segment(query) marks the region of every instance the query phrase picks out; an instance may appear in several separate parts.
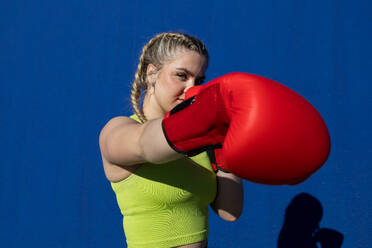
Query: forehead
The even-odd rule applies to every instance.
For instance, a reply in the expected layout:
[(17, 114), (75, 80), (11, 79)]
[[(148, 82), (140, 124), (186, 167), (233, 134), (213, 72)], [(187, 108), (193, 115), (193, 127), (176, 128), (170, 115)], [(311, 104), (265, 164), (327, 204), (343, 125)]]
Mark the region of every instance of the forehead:
[(174, 57), (166, 66), (172, 69), (181, 68), (185, 68), (191, 72), (195, 74), (203, 73), (206, 69), (207, 65), (207, 61), (205, 57), (194, 51), (181, 50), (176, 53)]

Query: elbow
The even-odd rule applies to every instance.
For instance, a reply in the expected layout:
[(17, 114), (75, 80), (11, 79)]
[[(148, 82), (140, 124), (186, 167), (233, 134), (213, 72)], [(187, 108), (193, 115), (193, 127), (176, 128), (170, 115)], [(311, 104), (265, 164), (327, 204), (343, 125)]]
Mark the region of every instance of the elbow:
[(230, 215), (232, 216), (220, 216), (222, 219), (228, 222), (233, 222), (237, 221), (240, 216), (234, 216)]
[(230, 222), (234, 222), (238, 220), (242, 213), (242, 211), (240, 211), (228, 212), (220, 209), (218, 212), (219, 217), (226, 221)]
[(230, 215), (224, 217), (223, 219), (226, 221), (230, 222), (234, 222), (238, 220), (241, 215), (241, 213), (238, 214)]
[(222, 219), (228, 222), (235, 222), (238, 218), (239, 217), (231, 216), (220, 216)]

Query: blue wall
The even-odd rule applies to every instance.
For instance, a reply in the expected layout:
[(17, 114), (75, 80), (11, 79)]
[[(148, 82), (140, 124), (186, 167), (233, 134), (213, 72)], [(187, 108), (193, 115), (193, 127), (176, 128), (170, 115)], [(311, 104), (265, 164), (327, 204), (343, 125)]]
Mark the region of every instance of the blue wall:
[[(266, 186), (245, 182), (245, 203), (243, 216), (235, 223), (224, 222), (211, 212), (210, 247), (276, 247), (279, 234), (284, 224), (285, 212), (291, 201), (302, 192), (309, 193), (307, 201), (319, 203), (323, 213), (320, 223), (320, 228), (330, 228), (344, 237), (343, 247), (371, 247), (371, 177), (372, 130), (371, 43), (372, 5), (370, 1), (322, 0), (284, 1), (265, 0), (156, 1), (82, 0), (48, 1), (44, 0), (24, 1), (3, 1), (0, 8), (0, 130), (1, 170), (0, 177), (0, 239), (3, 247), (124, 247), (121, 215), (113, 192), (104, 176), (99, 154), (98, 135), (101, 128), (111, 117), (130, 114), (129, 93), (141, 48), (156, 33), (167, 31), (179, 31), (198, 36), (206, 43), (211, 55), (207, 80), (234, 71), (241, 71), (262, 75), (283, 83), (308, 99), (324, 117), (332, 136), (332, 151), (327, 163), (307, 181), (297, 186)], [(305, 216), (319, 210), (300, 205), (296, 207), (297, 214)]]

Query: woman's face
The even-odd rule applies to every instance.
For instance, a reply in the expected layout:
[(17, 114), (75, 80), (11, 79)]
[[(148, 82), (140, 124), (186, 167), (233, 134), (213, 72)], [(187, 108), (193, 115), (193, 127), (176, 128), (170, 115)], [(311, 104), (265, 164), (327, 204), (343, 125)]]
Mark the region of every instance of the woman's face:
[(155, 82), (153, 91), (154, 103), (159, 112), (161, 111), (163, 115), (170, 111), (174, 107), (185, 99), (185, 92), (191, 87), (202, 83), (205, 77), (204, 74), (207, 66), (207, 62), (205, 57), (193, 51), (179, 51), (175, 59), (165, 64), (158, 74)]

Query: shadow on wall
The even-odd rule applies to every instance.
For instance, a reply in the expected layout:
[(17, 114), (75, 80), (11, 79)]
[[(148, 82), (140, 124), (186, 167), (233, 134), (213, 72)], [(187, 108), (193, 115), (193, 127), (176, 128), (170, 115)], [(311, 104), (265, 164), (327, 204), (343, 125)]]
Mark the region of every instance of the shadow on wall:
[(306, 193), (300, 193), (292, 199), (286, 210), (284, 223), (280, 232), (277, 244), (277, 248), (319, 248), (319, 243), (321, 248), (340, 248), (343, 242), (343, 235), (338, 231), (326, 228), (320, 228), (319, 223), (323, 214), (322, 204), (316, 198)]

